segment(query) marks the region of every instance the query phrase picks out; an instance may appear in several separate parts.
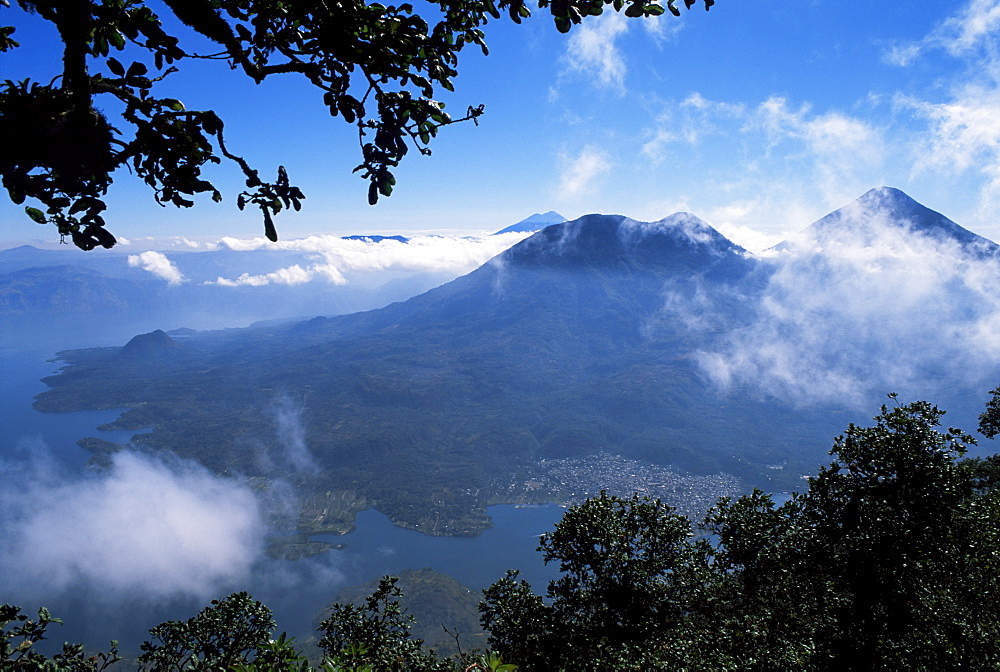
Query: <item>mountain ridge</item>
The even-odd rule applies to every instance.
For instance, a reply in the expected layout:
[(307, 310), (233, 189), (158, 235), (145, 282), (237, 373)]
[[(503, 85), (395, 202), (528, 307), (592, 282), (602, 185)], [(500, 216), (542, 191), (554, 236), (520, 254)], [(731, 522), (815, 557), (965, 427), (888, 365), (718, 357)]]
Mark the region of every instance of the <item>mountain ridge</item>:
[(791, 489), (824, 458), (832, 434), (863, 417), (847, 406), (808, 407), (777, 401), (738, 384), (725, 395), (713, 388), (699, 364), (700, 353), (725, 348), (758, 317), (759, 302), (774, 270), (691, 214), (678, 213), (654, 223), (641, 223), (619, 215), (591, 215), (545, 228), (470, 273), (413, 298), (372, 311), (291, 324), (192, 335), (178, 340), (166, 361), (109, 361), (107, 351), (70, 352), (63, 374), (46, 379), (53, 389), (38, 396), (37, 407), (47, 411), (128, 406), (115, 428), (155, 427), (135, 439), (141, 447), (179, 452), (218, 471), (267, 477), (250, 446), (274, 443), (271, 413), (276, 398), (292, 398), (302, 407), (300, 419), (319, 468), (317, 475), (295, 475), (306, 492), (358, 492), (397, 524), (437, 534), (474, 533), (489, 525), (484, 508), (493, 503), (561, 497), (560, 493), (528, 493), (524, 488), (540, 461), (606, 452), (701, 474), (730, 473), (763, 488)]

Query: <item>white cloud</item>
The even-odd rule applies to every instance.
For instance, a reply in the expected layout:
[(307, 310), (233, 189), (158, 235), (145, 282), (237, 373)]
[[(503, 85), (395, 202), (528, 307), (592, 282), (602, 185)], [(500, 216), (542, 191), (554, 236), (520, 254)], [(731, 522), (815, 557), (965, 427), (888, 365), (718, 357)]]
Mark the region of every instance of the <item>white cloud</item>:
[(640, 23), (650, 37), (659, 45), (665, 42), (675, 40), (684, 28), (684, 20), (683, 15), (680, 17), (675, 17), (671, 15), (664, 14), (657, 17), (646, 17)]
[(1, 530), (5, 541), (0, 551), (0, 566), (8, 582), (42, 585), (55, 592), (85, 585), (104, 595), (133, 595), (154, 599), (184, 596), (207, 598), (223, 587), (245, 579), (260, 554), (264, 528), (256, 499), (246, 487), (213, 475), (193, 462), (177, 461), (170, 464), (129, 451), (116, 454), (108, 471), (78, 481), (26, 465), (0, 465), (0, 476), (4, 482), (0, 504), (5, 513)]
[(670, 144), (682, 144), (692, 147), (706, 143), (709, 138), (719, 139), (718, 151), (725, 152), (731, 164), (742, 161), (745, 167), (744, 176), (756, 176), (767, 189), (780, 177), (795, 177), (797, 182), (807, 173), (813, 186), (821, 191), (825, 203), (831, 204), (845, 201), (874, 186), (871, 175), (881, 169), (890, 151), (881, 130), (865, 120), (836, 110), (817, 112), (808, 104), (794, 105), (783, 97), (771, 97), (755, 106), (708, 100), (699, 93), (693, 93), (679, 104), (667, 107), (657, 116), (655, 125), (646, 132), (650, 138), (642, 147), (643, 154), (655, 165), (659, 165), (667, 158)]
[(979, 173), (983, 179), (979, 188), (980, 210), (984, 215), (994, 213), (1000, 204), (1000, 90), (994, 86), (968, 86), (956, 91), (951, 100), (941, 103), (931, 103), (900, 96), (895, 101), (898, 106), (912, 110), (929, 122), (929, 127), (914, 148), (914, 172), (919, 173), (931, 170), (942, 170), (960, 174), (971, 170)]
[(305, 428), (301, 419), (302, 409), (301, 404), (295, 404), (289, 396), (283, 394), (275, 402), (273, 409), (276, 425), (277, 435), (281, 449), (280, 463), (291, 467), (294, 472), (301, 473), (315, 473), (319, 471), (319, 467), (308, 446), (306, 439)]
[(218, 248), (217, 240), (206, 238), (201, 239), (182, 236), (175, 236), (157, 237), (147, 236), (128, 239), (118, 238), (118, 243), (137, 250), (154, 249), (161, 251), (170, 250), (196, 251), (201, 250), (213, 250)]
[(711, 100), (695, 91), (676, 103), (662, 106), (648, 130), (642, 152), (654, 167), (663, 165), (669, 168), (662, 177), (666, 189), (674, 188), (673, 170), (681, 167), (685, 173), (698, 175), (701, 185), (684, 187), (691, 211), (704, 218), (724, 234), (755, 252), (779, 241), (786, 232), (884, 182), (883, 173), (902, 152), (888, 140), (888, 131), (857, 113), (841, 110), (817, 110), (810, 104), (775, 96), (756, 102), (740, 103)]
[(355, 239), (347, 240), (338, 236), (323, 235), (272, 243), (263, 238), (247, 239), (223, 238), (219, 245), (234, 251), (251, 252), (261, 249), (273, 249), (297, 252), (314, 259), (313, 263), (297, 264), (264, 274), (244, 274), (235, 279), (219, 278), (208, 283), (226, 286), (262, 286), (272, 284), (294, 285), (317, 281), (323, 281), (338, 285), (350, 283), (349, 277), (390, 271), (399, 272), (449, 274), (455, 276), (470, 272), (490, 259), (526, 237), (529, 233), (506, 234), (475, 237), (437, 236), (415, 236), (404, 242), (387, 238), (378, 242)]
[(971, 50), (980, 45), (985, 40), (992, 39), (1000, 28), (1000, 3), (996, 0), (973, 0), (959, 15), (947, 20), (942, 28), (943, 35), (942, 40), (948, 50), (955, 54)]
[[(966, 257), (954, 241), (908, 234), (902, 228), (888, 225), (884, 212), (875, 209), (854, 214), (861, 227), (848, 223), (821, 239), (800, 239), (788, 250), (769, 259), (774, 271), (748, 323), (729, 334), (721, 347), (703, 349), (698, 360), (707, 376), (724, 389), (753, 389), (797, 405), (832, 402), (862, 404), (874, 394), (905, 389), (919, 391), (929, 386), (988, 385), (993, 381), (979, 380), (1000, 366), (1000, 341), (995, 335), (1000, 319), (1000, 265), (995, 259), (976, 260)], [(952, 373), (957, 379), (941, 380)]]
[(625, 16), (618, 12), (606, 12), (599, 17), (593, 18), (574, 28), (567, 42), (567, 49), (563, 59), (569, 71), (579, 73), (594, 80), (599, 86), (621, 93), (625, 90), (624, 81), (626, 70), (624, 56), (615, 41), (629, 30)]
[(903, 67), (908, 65), (919, 56), (921, 49), (921, 45), (915, 43), (893, 44), (883, 55), (883, 60), (887, 63), (891, 65)]
[(214, 284), (227, 287), (246, 286), (256, 287), (270, 285), (298, 285), (310, 282), (318, 276), (323, 276), (333, 284), (346, 284), (346, 280), (334, 269), (323, 266), (316, 266), (306, 269), (297, 264), (264, 274), (252, 275), (248, 273), (242, 274), (234, 280), (219, 277), (214, 281), (208, 281), (204, 284)]
[(642, 152), (654, 166), (658, 166), (666, 160), (669, 145), (681, 143), (688, 146), (697, 146), (705, 137), (723, 133), (733, 120), (746, 120), (746, 107), (741, 104), (706, 100), (699, 92), (693, 92), (678, 105), (667, 106), (656, 116), (654, 128), (646, 132), (650, 138), (642, 147)]
[(935, 49), (941, 49), (956, 57), (965, 55), (985, 47), (995, 46), (995, 41), (1000, 28), (1000, 0), (972, 0), (958, 12), (944, 21), (920, 41), (895, 44), (884, 54), (884, 60), (892, 65), (907, 66), (924, 51)]
[(760, 104), (748, 121), (746, 130), (759, 129), (764, 132), (772, 148), (787, 140), (796, 140), (803, 144), (819, 165), (838, 171), (851, 168), (855, 164), (874, 164), (880, 161), (883, 151), (883, 142), (879, 132), (866, 122), (835, 111), (814, 115), (810, 105), (804, 104), (793, 110), (786, 98), (772, 97)]
[(759, 107), (757, 116), (774, 143), (789, 139), (804, 145), (806, 163), (811, 164), (814, 184), (820, 189), (827, 203), (844, 202), (874, 185), (869, 176), (883, 164), (885, 151), (885, 143), (879, 131), (866, 122), (835, 111), (814, 115), (806, 104), (792, 111), (784, 99), (773, 98), (766, 101)]
[(185, 277), (179, 270), (163, 253), (155, 251), (147, 251), (137, 255), (128, 255), (127, 262), (130, 267), (139, 267), (166, 281), (168, 285), (175, 286), (185, 281)]
[(595, 179), (610, 170), (611, 166), (608, 156), (604, 151), (592, 145), (587, 145), (575, 157), (564, 156), (562, 160), (564, 167), (559, 179), (559, 196), (564, 199), (570, 199), (578, 197), (591, 190)]
[(752, 228), (733, 223), (713, 219), (713, 227), (728, 239), (754, 254), (759, 253), (781, 242), (787, 236), (780, 234), (763, 233)]

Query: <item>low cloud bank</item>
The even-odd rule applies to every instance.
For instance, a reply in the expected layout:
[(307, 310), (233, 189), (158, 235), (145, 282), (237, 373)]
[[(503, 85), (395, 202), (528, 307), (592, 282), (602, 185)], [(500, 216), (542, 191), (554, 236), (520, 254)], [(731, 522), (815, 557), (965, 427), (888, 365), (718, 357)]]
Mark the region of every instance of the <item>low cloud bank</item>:
[(248, 488), (230, 479), (219, 478), (191, 461), (165, 460), (131, 452), (116, 453), (108, 470), (80, 479), (64, 475), (33, 446), (29, 458), (1, 465), (0, 536), (5, 540), (0, 552), (0, 569), (9, 585), (44, 587), (49, 594), (87, 585), (100, 595), (152, 599), (187, 597), (207, 599), (223, 588), (246, 579), (261, 555), (264, 527), (258, 503)]
[(295, 285), (316, 281), (323, 281), (338, 285), (348, 284), (351, 275), (393, 271), (420, 273), (446, 273), (456, 276), (470, 272), (529, 235), (524, 231), (480, 237), (417, 236), (405, 242), (389, 239), (374, 241), (359, 239), (346, 239), (336, 236), (310, 236), (306, 238), (271, 243), (263, 239), (247, 239), (224, 238), (219, 242), (222, 247), (231, 251), (248, 252), (265, 249), (301, 253), (308, 260), (264, 274), (243, 274), (236, 278), (219, 277), (204, 283), (224, 286), (261, 286), (275, 284)]
[(318, 279), (325, 279), (335, 285), (345, 285), (347, 281), (335, 266), (317, 264), (304, 268), (298, 264), (294, 265), (263, 274), (254, 275), (249, 273), (244, 273), (235, 279), (228, 279), (220, 276), (214, 281), (207, 281), (203, 284), (213, 284), (226, 287), (233, 287), (244, 286), (257, 287), (269, 285), (299, 285), (308, 283)]

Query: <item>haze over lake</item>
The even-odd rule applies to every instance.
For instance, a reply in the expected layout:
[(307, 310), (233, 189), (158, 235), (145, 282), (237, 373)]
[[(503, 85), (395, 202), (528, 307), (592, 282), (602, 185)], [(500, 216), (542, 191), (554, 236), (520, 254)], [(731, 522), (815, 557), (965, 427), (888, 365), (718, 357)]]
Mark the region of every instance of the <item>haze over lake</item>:
[[(4, 601), (20, 604), (29, 612), (46, 605), (66, 623), (54, 631), (53, 640), (80, 640), (94, 646), (106, 646), (106, 638), (119, 638), (127, 648), (135, 645), (148, 635), (147, 629), (167, 619), (187, 618), (213, 598), (244, 589), (274, 609), (279, 627), (302, 639), (311, 633), (313, 618), (340, 588), (409, 569), (431, 568), (448, 573), (473, 590), (489, 585), (509, 568), (519, 568), (533, 585), (543, 586), (554, 575), (553, 568), (545, 569), (536, 550), (538, 534), (550, 530), (563, 511), (561, 507), (492, 507), (494, 527), (476, 538), (432, 537), (393, 526), (384, 515), (371, 511), (360, 513), (354, 533), (329, 539), (347, 547), (302, 561), (273, 561), (261, 556), (244, 579), (221, 584), (203, 596), (145, 601), (129, 591), (110, 594), (100, 581), (100, 572), (80, 572), (92, 580), (73, 580), (72, 585), (58, 586), (39, 580), (16, 585), (4, 580)], [(55, 369), (53, 364), (44, 360), (55, 353), (27, 354), (8, 347), (3, 350), (3, 385), (0, 389), (0, 417), (4, 418), (4, 430), (0, 435), (0, 474), (6, 494), (22, 490), (25, 479), (44, 467), (49, 484), (67, 488), (98, 477), (82, 468), (89, 454), (74, 443), (81, 437), (94, 434), (95, 427), (116, 417), (116, 411), (46, 414), (31, 409), (31, 398), (45, 387), (38, 380)], [(107, 512), (66, 509), (58, 514), (68, 522)], [(125, 440), (125, 432), (101, 433), (110, 440)], [(3, 498), (4, 516), (12, 511), (9, 500)], [(12, 527), (0, 528), (7, 544)], [(150, 588), (154, 589), (159, 577), (148, 576)], [(10, 567), (5, 566), (3, 576), (11, 577)]]

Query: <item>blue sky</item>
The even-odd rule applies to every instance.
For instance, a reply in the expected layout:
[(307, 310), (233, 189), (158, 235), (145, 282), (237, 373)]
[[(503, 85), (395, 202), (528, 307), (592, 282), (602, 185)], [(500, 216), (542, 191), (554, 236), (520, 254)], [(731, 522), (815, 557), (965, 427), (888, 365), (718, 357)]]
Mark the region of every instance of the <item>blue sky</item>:
[[(290, 77), (255, 86), (220, 63), (194, 64), (165, 83), (190, 108), (216, 108), (226, 122), (229, 147), (269, 174), (281, 163), (308, 195), (302, 212), (278, 217), (279, 235), (498, 230), (535, 212), (556, 210), (570, 219), (591, 212), (617, 213), (652, 221), (677, 211), (693, 212), (738, 242), (758, 250), (879, 185), (895, 186), (981, 235), (1000, 240), (1000, 40), (1000, 0), (933, 3), (904, 0), (889, 3), (852, 0), (719, 0), (709, 13), (697, 7), (676, 19), (632, 20), (610, 12), (562, 36), (541, 13), (519, 26), (500, 20), (487, 25), (488, 58), (471, 49), (462, 53), (455, 93), (443, 97), (454, 114), (473, 104), (486, 104), (480, 125), (464, 124), (442, 130), (429, 158), (412, 153), (397, 172), (397, 191), (374, 207), (366, 205), (366, 183), (350, 172), (360, 159), (353, 128), (328, 115), (316, 91)], [(119, 236), (260, 236), (259, 217), (234, 208), (241, 177), (234, 166), (222, 166), (211, 174), (228, 198), (219, 206), (206, 199), (193, 209), (159, 208), (144, 187), (123, 173), (111, 189), (109, 228)], [(48, 80), (55, 72), (58, 54), (52, 31), (14, 9), (0, 9), (0, 22), (16, 24), (23, 49), (0, 56), (3, 78)], [(5, 199), (0, 206), (0, 247), (53, 237), (51, 230), (33, 224)]]

